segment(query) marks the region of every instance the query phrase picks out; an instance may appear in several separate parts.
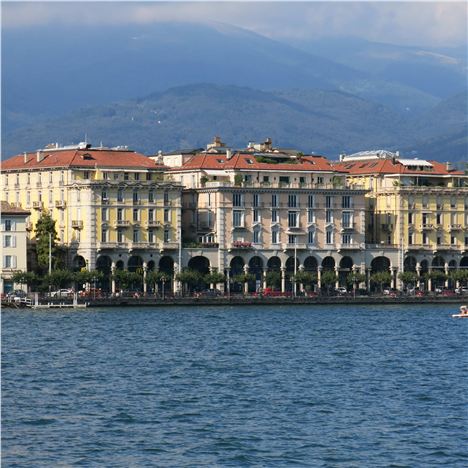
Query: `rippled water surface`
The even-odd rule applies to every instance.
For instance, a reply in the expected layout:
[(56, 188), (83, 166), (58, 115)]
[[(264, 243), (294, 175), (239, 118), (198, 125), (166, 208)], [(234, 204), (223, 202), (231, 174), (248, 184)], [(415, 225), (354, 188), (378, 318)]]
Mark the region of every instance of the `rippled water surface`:
[(393, 467), (467, 466), (467, 366), (468, 320), (451, 319), (456, 306), (320, 306), (139, 309), (135, 308), (68, 311), (4, 311), (2, 321), (3, 354), (2, 371), (2, 459), (4, 467), (21, 466), (242, 466)]

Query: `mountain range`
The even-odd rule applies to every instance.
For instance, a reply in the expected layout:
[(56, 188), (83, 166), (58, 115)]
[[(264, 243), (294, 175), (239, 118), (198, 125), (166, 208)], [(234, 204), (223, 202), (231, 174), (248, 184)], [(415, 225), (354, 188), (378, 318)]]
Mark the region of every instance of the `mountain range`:
[(32, 28), (25, 37), (15, 30), (4, 31), (2, 43), (2, 157), (41, 147), (54, 140), (66, 144), (83, 140), (85, 134), (96, 143), (102, 141), (108, 145), (124, 144), (147, 153), (178, 148), (203, 146), (217, 133), (230, 145), (243, 147), (250, 141), (272, 137), (276, 144), (336, 157), (338, 153), (377, 148), (398, 149), (409, 154), (444, 160), (461, 161), (467, 158), (467, 120), (466, 61), (460, 50), (437, 50), (381, 44), (346, 38), (325, 41), (282, 43), (242, 29), (222, 24), (198, 25), (187, 23), (163, 23), (156, 26), (120, 27)]

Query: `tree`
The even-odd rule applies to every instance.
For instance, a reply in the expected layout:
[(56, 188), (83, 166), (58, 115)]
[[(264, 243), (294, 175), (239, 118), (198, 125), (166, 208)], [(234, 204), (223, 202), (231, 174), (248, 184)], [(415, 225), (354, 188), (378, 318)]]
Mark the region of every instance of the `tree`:
[[(55, 221), (48, 212), (43, 211), (36, 224), (35, 232), (36, 236), (36, 251), (39, 267), (42, 272), (47, 271), (49, 266), (49, 250), (52, 258), (52, 268), (56, 268), (58, 263), (57, 248), (56, 246), (57, 234), (55, 226)], [(50, 250), (49, 247), (49, 241), (50, 243)]]
[(424, 277), (425, 281), (431, 280), (432, 281), (434, 286), (438, 286), (447, 279), (447, 275), (443, 272), (438, 270), (432, 270), (434, 271), (424, 273)]
[(196, 270), (189, 269), (185, 269), (176, 275), (176, 279), (184, 285), (191, 291), (197, 287), (200, 287), (203, 283), (203, 277), (201, 273)]
[(170, 281), (171, 279), (171, 275), (165, 272), (159, 271), (151, 271), (147, 273), (146, 278), (146, 282), (153, 290), (155, 293), (157, 290), (157, 284), (161, 282), (161, 283), (165, 283)]
[(451, 280), (455, 282), (459, 282), (460, 285), (466, 285), (468, 282), (468, 270), (464, 269), (465, 270), (461, 269), (460, 270), (456, 270), (452, 271), (451, 272), (449, 276)]
[(242, 274), (235, 275), (233, 278), (233, 282), (238, 283), (242, 283), (244, 286), (244, 293), (248, 292), (248, 283), (251, 281), (255, 281), (257, 277), (253, 274), (249, 273), (240, 273)]
[(67, 270), (53, 270), (50, 275), (45, 275), (45, 282), (49, 285), (59, 289), (67, 287), (74, 279), (74, 275), (71, 271)]
[(409, 285), (415, 285), (418, 279), (418, 277), (416, 273), (411, 271), (406, 271), (405, 272), (401, 272), (398, 274), (398, 278), (403, 284), (405, 288)]
[(390, 272), (383, 271), (381, 272), (377, 272), (372, 274), (370, 278), (371, 282), (378, 285), (381, 293), (383, 292), (383, 286), (386, 285), (390, 285), (392, 281), (392, 276)]
[(205, 275), (204, 279), (205, 283), (210, 284), (214, 284), (216, 288), (219, 283), (224, 283), (225, 279), (225, 275), (219, 272), (215, 271), (206, 275)]
[(124, 270), (116, 270), (111, 278), (115, 280), (117, 288), (123, 290), (127, 290), (131, 288), (135, 288), (137, 284), (138, 285), (142, 285), (142, 276), (135, 272), (131, 272)]
[(298, 283), (296, 284), (301, 284), (307, 288), (311, 287), (312, 283), (316, 281), (317, 277), (315, 274), (308, 272), (304, 271), (300, 271), (290, 277), (291, 281)]
[(332, 286), (336, 283), (337, 279), (336, 273), (333, 271), (327, 270), (323, 272), (322, 271), (321, 280), (322, 287), (324, 286), (327, 290), (329, 294)]
[(266, 285), (272, 288), (280, 288), (281, 286), (281, 273), (277, 271), (268, 271), (266, 275)]
[(104, 273), (98, 270), (94, 270), (90, 271), (83, 269), (82, 271), (74, 272), (73, 277), (74, 282), (79, 285), (88, 284), (93, 284), (93, 286), (100, 282), (104, 277)]
[(32, 272), (18, 271), (13, 274), (12, 279), (14, 283), (17, 283), (23, 285), (27, 285), (28, 289), (33, 285), (37, 283), (38, 279), (34, 272)]

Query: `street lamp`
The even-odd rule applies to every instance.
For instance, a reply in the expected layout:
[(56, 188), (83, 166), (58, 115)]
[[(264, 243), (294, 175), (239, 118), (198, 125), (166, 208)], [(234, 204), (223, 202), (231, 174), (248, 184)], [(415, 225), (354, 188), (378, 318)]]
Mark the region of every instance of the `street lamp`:
[(95, 301), (96, 297), (96, 283), (97, 279), (95, 275), (94, 274), (92, 278), (93, 284), (93, 298)]

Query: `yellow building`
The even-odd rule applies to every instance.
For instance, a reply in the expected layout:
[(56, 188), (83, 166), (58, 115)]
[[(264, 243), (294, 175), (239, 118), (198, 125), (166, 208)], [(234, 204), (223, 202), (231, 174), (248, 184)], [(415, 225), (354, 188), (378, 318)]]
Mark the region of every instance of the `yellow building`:
[(453, 269), (468, 268), (468, 176), (461, 171), (454, 170), (449, 163), (445, 164), (434, 161), (401, 158), (398, 153), (392, 153), (384, 151), (371, 151), (347, 155), (342, 155), (340, 163), (334, 167), (348, 173), (348, 183), (366, 187), (370, 190), (367, 196), (367, 235), (368, 243), (385, 249), (386, 257), (394, 260), (387, 263), (398, 264), (398, 271), (414, 271), (420, 274), (434, 270), (439, 270), (447, 274)]
[(55, 220), (59, 241), (69, 252), (69, 267), (76, 269), (85, 267), (92, 269), (97, 268), (107, 272), (114, 268), (134, 269), (141, 268), (157, 268), (161, 256), (168, 252), (177, 251), (180, 237), (181, 201), (181, 187), (173, 183), (163, 181), (163, 166), (145, 156), (122, 147), (112, 148), (93, 148), (88, 143), (72, 147), (48, 147), (35, 153), (25, 153), (6, 160), (2, 165), (2, 196), (4, 201), (31, 211), (27, 226), (32, 241), (34, 241), (34, 227), (42, 212), (48, 211)]

